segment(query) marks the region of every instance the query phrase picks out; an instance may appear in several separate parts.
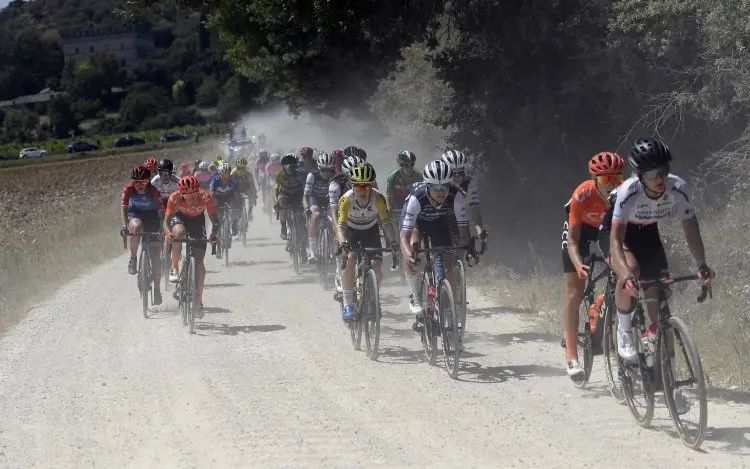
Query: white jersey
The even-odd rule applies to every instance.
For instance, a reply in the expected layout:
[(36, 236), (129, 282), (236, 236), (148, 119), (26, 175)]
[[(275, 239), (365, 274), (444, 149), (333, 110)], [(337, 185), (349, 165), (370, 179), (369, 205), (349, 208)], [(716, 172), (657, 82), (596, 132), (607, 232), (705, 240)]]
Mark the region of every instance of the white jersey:
[(405, 207), (403, 216), (402, 230), (413, 230), (416, 226), (418, 221), (424, 221), (428, 222), (435, 221), (444, 217), (455, 215), (458, 226), (468, 226), (468, 221), (465, 206), (465, 201), (463, 193), (454, 187), (452, 187), (445, 201), (439, 206), (433, 204), (428, 195), (427, 185), (423, 183), (419, 183), (413, 194), (410, 194), (405, 201)]
[(152, 178), (151, 183), (160, 193), (163, 198), (170, 197), (168, 196), (177, 190), (178, 179), (175, 173), (173, 172), (170, 178), (169, 183), (165, 184), (161, 182), (161, 176), (157, 174), (157, 175)]
[(696, 215), (695, 208), (691, 200), (692, 196), (685, 181), (676, 175), (669, 174), (666, 182), (667, 188), (662, 196), (655, 199), (646, 195), (644, 186), (636, 176), (623, 182), (621, 186), (617, 188), (613, 214), (613, 222), (640, 224), (650, 224), (675, 216), (682, 220), (693, 219)]

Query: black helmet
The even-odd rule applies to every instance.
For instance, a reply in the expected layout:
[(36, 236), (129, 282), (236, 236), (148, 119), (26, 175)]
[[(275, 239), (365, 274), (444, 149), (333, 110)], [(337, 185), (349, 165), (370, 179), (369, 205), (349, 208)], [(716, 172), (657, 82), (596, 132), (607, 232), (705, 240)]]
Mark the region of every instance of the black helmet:
[(357, 156), (363, 160), (367, 160), (367, 154), (365, 150), (361, 148), (357, 147), (355, 151), (355, 156)]
[(344, 148), (343, 152), (345, 156), (358, 156), (356, 153), (358, 149), (357, 148), (356, 146), (348, 146)]
[(671, 152), (667, 145), (658, 139), (650, 137), (637, 137), (631, 148), (628, 159), (629, 163), (635, 171), (641, 172), (663, 167), (668, 166), (672, 158)]
[(157, 168), (159, 172), (163, 171), (167, 171), (171, 173), (173, 170), (173, 163), (171, 160), (167, 159), (163, 159), (158, 162)]
[(281, 163), (282, 166), (291, 165), (297, 165), (298, 163), (298, 159), (294, 153), (288, 153), (282, 158)]

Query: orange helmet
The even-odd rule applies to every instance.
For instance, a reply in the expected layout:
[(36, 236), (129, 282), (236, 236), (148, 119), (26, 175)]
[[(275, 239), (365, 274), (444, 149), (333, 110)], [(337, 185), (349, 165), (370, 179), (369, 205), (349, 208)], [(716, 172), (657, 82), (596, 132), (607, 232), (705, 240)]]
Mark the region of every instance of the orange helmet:
[(158, 161), (152, 156), (151, 156), (144, 162), (143, 166), (146, 166), (150, 171), (154, 171), (158, 164)]
[(588, 169), (591, 176), (618, 174), (621, 174), (624, 170), (624, 160), (618, 154), (611, 152), (600, 152), (592, 157), (588, 164)]
[(200, 186), (198, 180), (193, 176), (186, 176), (181, 178), (178, 182), (178, 190), (183, 194), (196, 192)]

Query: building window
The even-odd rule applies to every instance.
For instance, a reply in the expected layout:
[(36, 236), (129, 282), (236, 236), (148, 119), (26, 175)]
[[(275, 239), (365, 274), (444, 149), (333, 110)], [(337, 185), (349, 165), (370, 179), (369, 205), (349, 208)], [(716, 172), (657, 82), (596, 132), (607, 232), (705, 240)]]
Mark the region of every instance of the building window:
[(122, 67), (126, 67), (127, 65), (127, 61), (123, 59), (123, 60), (120, 61), (120, 66)]
[(93, 45), (89, 47), (90, 53), (93, 53), (94, 51), (94, 47)]
[(77, 47), (75, 47), (75, 54), (79, 54), (79, 48)]

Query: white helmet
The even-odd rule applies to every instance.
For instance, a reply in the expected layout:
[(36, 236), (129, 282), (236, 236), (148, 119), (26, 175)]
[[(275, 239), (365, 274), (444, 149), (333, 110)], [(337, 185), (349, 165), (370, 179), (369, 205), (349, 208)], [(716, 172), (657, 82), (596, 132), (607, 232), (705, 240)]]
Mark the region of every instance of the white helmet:
[(199, 164), (198, 168), (203, 171), (207, 171), (209, 168), (209, 163), (205, 161), (203, 161)]
[(453, 174), (453, 170), (449, 164), (441, 160), (434, 160), (426, 165), (423, 171), (423, 182), (427, 184), (438, 184), (443, 185), (451, 182)]
[(231, 169), (229, 164), (226, 162), (222, 162), (219, 166), (217, 170), (219, 174), (226, 174), (230, 173)]
[(349, 156), (343, 160), (342, 165), (342, 172), (348, 176), (352, 168), (360, 163), (364, 161), (360, 158), (356, 156)]
[(463, 152), (456, 150), (446, 150), (442, 155), (442, 160), (447, 163), (452, 167), (454, 171), (461, 171), (465, 170), (466, 164), (466, 158)]
[(333, 158), (330, 154), (323, 152), (318, 155), (317, 160), (317, 164), (319, 168), (324, 169), (333, 169), (334, 165)]

